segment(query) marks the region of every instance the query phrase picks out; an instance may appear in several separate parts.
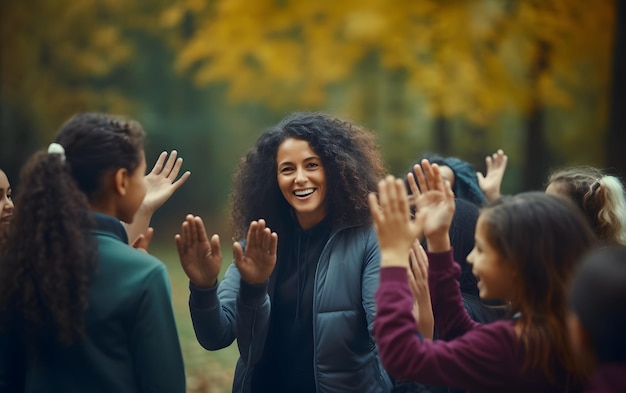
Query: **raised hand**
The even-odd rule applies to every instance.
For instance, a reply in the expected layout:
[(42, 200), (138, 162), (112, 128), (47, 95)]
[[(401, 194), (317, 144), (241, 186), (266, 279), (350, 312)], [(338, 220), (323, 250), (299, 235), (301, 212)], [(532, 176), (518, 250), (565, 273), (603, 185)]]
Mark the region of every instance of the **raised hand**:
[(174, 192), (184, 184), (191, 174), (188, 170), (179, 178), (177, 178), (183, 162), (182, 158), (177, 158), (177, 150), (172, 150), (167, 159), (168, 153), (165, 151), (161, 153), (152, 170), (144, 178), (147, 189), (141, 208), (151, 213), (155, 211), (160, 207), (172, 196)]
[(175, 234), (175, 241), (181, 265), (193, 285), (203, 288), (209, 288), (215, 286), (220, 271), (222, 258), (220, 244), (218, 235), (214, 234), (209, 241), (206, 233), (204, 225), (201, 218), (197, 216), (187, 215), (185, 221), (182, 223), (181, 234)]
[(183, 185), (190, 176), (190, 172), (186, 171), (177, 181), (176, 179), (183, 162), (182, 158), (176, 158), (177, 154), (176, 150), (173, 150), (166, 162), (167, 152), (162, 152), (156, 162), (152, 170), (144, 178), (146, 186), (146, 194), (131, 223), (126, 223), (126, 227), (130, 243), (133, 244), (141, 234), (145, 232), (149, 226), (151, 218), (155, 211), (167, 201), (179, 187)]
[(415, 198), (417, 209), (415, 221), (422, 229), (428, 243), (428, 247), (431, 252), (438, 252), (450, 250), (450, 242), (448, 234), (455, 208), (454, 195), (448, 181), (443, 179), (437, 164), (431, 165), (428, 160), (422, 160), (421, 165), (415, 165), (414, 171), (417, 176), (417, 184), (412, 173), (407, 174), (408, 178), (409, 186)]
[(247, 283), (252, 285), (264, 283), (270, 276), (276, 264), (276, 257), (278, 239), (278, 235), (270, 230), (263, 219), (251, 222), (247, 236), (245, 251), (239, 242), (233, 243), (233, 252), (235, 264), (238, 269), (242, 279)]
[(132, 247), (146, 253), (148, 253), (148, 248), (151, 241), (154, 233), (154, 229), (151, 227), (149, 227), (144, 234), (139, 235), (132, 244)]
[(421, 229), (417, 223), (411, 220), (407, 193), (404, 184), (401, 179), (395, 179), (392, 175), (378, 183), (378, 198), (373, 192), (369, 196), (369, 203), (376, 231), (381, 252), (381, 266), (408, 266), (408, 254), (410, 246), (420, 233)]
[(413, 243), (409, 252), (409, 287), (413, 296), (414, 302), (414, 316), (418, 324), (420, 330), (425, 338), (432, 339), (434, 334), (434, 319), (428, 283), (428, 259), (426, 253), (417, 238)]
[(500, 197), (501, 193), (501, 186), (504, 174), (506, 169), (508, 158), (504, 153), (502, 149), (498, 149), (497, 152), (485, 158), (486, 166), (486, 174), (484, 177), (482, 173), (477, 172), (477, 176), (479, 185), (486, 197), (488, 201), (492, 201)]

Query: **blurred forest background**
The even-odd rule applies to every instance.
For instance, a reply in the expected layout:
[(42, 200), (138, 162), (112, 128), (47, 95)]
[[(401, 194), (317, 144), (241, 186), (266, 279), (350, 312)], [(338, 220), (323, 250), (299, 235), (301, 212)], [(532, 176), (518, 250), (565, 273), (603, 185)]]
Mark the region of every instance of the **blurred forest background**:
[(61, 123), (79, 111), (102, 111), (128, 115), (142, 122), (149, 136), (146, 149), (149, 169), (162, 150), (177, 149), (192, 177), (154, 217), (156, 248), (162, 243), (164, 259), (172, 260), (173, 236), (187, 212), (203, 216), (210, 232), (218, 232), (229, 244), (228, 201), (231, 178), (238, 161), (263, 131), (294, 110), (325, 111), (364, 125), (376, 133), (390, 173), (401, 175), (422, 152), (432, 151), (465, 159), (484, 172), (484, 157), (501, 147), (510, 158), (503, 191), (509, 193), (542, 188), (550, 168), (572, 164), (586, 164), (608, 168), (620, 177), (626, 175), (626, 4), (617, 0), (341, 0), (150, 0), (134, 1), (112, 0), (4, 0), (0, 17), (1, 40), (0, 123), (0, 167), (6, 171), (15, 189), (19, 188), (18, 171), (31, 153), (49, 144)]

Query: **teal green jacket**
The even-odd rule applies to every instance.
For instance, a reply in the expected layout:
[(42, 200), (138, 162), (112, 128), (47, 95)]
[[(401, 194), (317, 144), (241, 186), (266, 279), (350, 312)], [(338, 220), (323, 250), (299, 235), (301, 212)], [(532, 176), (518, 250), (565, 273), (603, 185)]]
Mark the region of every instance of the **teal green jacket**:
[(85, 315), (85, 338), (70, 347), (63, 347), (54, 342), (46, 343), (41, 349), (39, 356), (24, 353), (21, 333), (17, 328), (0, 336), (0, 392), (24, 391), (29, 393), (40, 392), (59, 392), (126, 393), (147, 392), (184, 393), (186, 388), (183, 360), (173, 313), (169, 280), (165, 266), (157, 258), (129, 247), (126, 231), (116, 218), (95, 213), (97, 227), (94, 232), (98, 248), (98, 265), (90, 283), (88, 309)]

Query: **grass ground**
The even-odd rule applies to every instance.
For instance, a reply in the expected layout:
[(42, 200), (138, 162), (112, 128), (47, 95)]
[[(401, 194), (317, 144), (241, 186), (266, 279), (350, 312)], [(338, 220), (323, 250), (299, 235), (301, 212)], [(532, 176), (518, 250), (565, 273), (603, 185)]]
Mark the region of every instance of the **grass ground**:
[[(189, 293), (188, 280), (179, 263), (173, 242), (163, 247), (152, 244), (149, 251), (166, 264), (171, 281), (174, 310), (185, 364), (187, 379), (187, 393), (223, 393), (231, 391), (234, 370), (238, 354), (236, 342), (227, 348), (217, 351), (208, 351), (201, 347), (195, 337), (188, 307), (188, 299)], [(223, 271), (229, 264), (225, 257)]]

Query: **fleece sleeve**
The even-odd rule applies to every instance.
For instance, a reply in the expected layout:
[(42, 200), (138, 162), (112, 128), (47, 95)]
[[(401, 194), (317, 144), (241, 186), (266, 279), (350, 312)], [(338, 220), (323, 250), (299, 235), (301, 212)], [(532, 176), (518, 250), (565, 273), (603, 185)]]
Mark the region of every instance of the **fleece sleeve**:
[(501, 321), (482, 326), (478, 326), (452, 341), (437, 340), (433, 341), (423, 339), (414, 333), (418, 327), (412, 313), (413, 301), (408, 285), (406, 269), (394, 267), (381, 268), (380, 284), (376, 294), (377, 313), (374, 330), (382, 363), (392, 377), (416, 381), (423, 383), (468, 390), (506, 389), (519, 374), (519, 368), (516, 362), (517, 345), (512, 321)]

